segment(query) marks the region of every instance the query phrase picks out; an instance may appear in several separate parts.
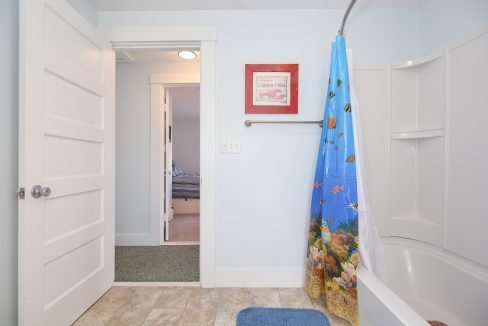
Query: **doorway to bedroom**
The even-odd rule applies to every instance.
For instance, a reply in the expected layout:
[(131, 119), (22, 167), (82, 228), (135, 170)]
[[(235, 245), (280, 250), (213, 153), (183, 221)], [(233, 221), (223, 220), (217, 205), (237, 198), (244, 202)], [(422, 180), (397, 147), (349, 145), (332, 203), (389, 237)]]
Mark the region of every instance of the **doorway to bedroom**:
[[(146, 49), (131, 48), (116, 50), (116, 195), (115, 278), (116, 284), (125, 285), (132, 283), (154, 285), (158, 283), (181, 283), (198, 285), (200, 280), (200, 72), (199, 48)], [(185, 57), (188, 53), (194, 57)]]
[(163, 198), (165, 214), (165, 245), (198, 244), (200, 235), (200, 88), (191, 84), (183, 86), (166, 88), (164, 97), (167, 108), (165, 115), (165, 143), (163, 147), (165, 159), (165, 189)]

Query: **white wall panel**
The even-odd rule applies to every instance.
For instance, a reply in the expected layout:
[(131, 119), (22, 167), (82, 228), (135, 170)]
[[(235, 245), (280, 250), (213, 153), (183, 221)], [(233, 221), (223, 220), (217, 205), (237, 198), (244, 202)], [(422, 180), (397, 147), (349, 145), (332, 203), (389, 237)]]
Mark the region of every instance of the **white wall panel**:
[(364, 166), (366, 173), (367, 194), (376, 222), (380, 235), (388, 235), (389, 205), (389, 155), (388, 148), (389, 136), (390, 98), (389, 89), (390, 71), (387, 66), (382, 68), (360, 69), (354, 69), (354, 81), (359, 104), (364, 158)]
[(450, 51), (448, 68), (450, 84), (448, 92), (450, 104), (449, 162), (448, 185), (447, 248), (465, 257), (475, 261), (488, 267), (488, 256), (486, 250), (487, 246), (483, 244), (488, 226), (488, 212), (486, 208), (488, 177), (488, 138), (486, 128), (486, 121), (488, 121), (488, 32), (476, 39)]

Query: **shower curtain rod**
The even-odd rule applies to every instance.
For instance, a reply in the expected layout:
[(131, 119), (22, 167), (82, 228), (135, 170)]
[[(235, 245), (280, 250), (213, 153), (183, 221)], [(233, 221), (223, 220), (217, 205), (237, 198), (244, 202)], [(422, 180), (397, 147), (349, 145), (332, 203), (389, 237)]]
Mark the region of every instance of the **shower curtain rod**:
[(344, 31), (345, 25), (347, 20), (350, 13), (350, 12), (357, 1), (358, 0), (352, 0), (347, 8), (347, 9), (343, 18), (341, 26), (338, 32), (342, 37), (344, 33)]

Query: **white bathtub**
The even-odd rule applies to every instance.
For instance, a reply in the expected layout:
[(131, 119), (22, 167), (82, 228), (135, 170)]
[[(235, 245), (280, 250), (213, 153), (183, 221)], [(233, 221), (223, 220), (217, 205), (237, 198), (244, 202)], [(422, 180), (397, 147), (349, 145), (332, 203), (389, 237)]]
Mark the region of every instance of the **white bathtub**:
[(424, 320), (437, 320), (442, 321), (450, 326), (488, 326), (488, 271), (483, 268), (440, 249), (417, 241), (401, 239), (388, 239), (383, 241), (385, 248), (385, 254), (388, 278), (384, 284), (363, 268), (359, 270), (359, 298), (360, 326), (394, 326), (398, 325), (419, 326), (429, 325)]

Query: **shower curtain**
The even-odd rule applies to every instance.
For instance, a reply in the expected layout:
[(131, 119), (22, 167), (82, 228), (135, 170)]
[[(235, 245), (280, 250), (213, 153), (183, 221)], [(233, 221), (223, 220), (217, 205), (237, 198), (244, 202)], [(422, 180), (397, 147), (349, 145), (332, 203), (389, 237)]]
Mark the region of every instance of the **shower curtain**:
[(307, 257), (306, 290), (312, 298), (319, 298), (321, 293), (325, 293), (328, 310), (356, 325), (358, 320), (357, 273), (359, 259), (359, 227), (358, 182), (356, 172), (356, 159), (354, 125), (352, 114), (351, 90), (344, 37), (338, 35), (332, 47), (330, 74), (322, 133), (313, 187)]

